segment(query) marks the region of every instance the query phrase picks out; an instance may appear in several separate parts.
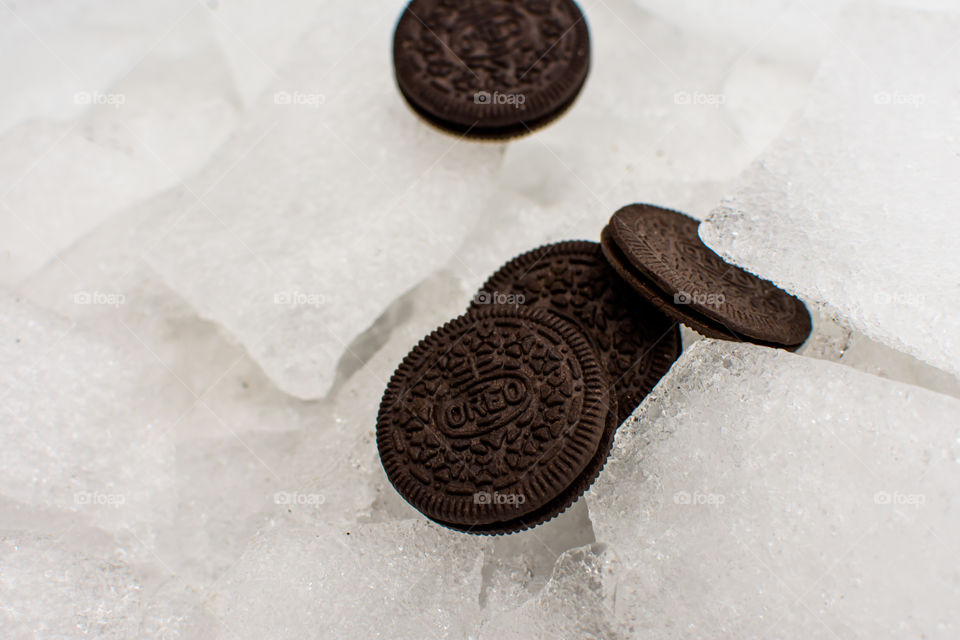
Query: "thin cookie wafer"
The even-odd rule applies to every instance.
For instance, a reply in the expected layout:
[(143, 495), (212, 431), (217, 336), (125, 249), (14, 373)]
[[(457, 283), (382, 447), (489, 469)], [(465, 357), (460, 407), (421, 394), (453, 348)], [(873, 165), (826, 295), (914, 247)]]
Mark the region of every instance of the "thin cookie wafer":
[(770, 283), (724, 261), (699, 239), (697, 221), (681, 213), (649, 205), (630, 205), (615, 212), (602, 236), (604, 252), (610, 263), (635, 289), (665, 311), (707, 336), (753, 342), (766, 345), (795, 349), (805, 341), (811, 330), (810, 316), (802, 302)]

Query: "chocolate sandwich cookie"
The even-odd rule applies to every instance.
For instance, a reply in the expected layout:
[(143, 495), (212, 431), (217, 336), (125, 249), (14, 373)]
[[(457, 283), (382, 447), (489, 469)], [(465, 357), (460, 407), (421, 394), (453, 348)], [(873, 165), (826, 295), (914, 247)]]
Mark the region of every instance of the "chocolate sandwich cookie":
[(611, 399), (611, 404), (607, 414), (606, 425), (596, 452), (584, 470), (573, 483), (541, 507), (511, 522), (500, 522), (491, 524), (463, 525), (434, 520), (449, 528), (467, 533), (486, 535), (497, 535), (513, 533), (525, 530), (547, 521), (562, 513), (582, 496), (598, 477), (610, 455), (614, 439), (619, 423), (615, 399)]
[(605, 375), (589, 342), (576, 326), (544, 311), (496, 306), (459, 317), (433, 332), (411, 351), (396, 370), (382, 399), (377, 420), (377, 446), (386, 475), (400, 495), (426, 516), (446, 526), (473, 533), (504, 533), (522, 530), (552, 518), (576, 500), (592, 482), (605, 462), (615, 426)]
[(430, 122), (448, 131), (479, 138), (501, 138), (524, 134), (558, 117), (572, 104), (586, 80), (590, 62), (589, 32), (581, 11), (572, 0), (474, 0), (466, 3), (444, 0), (413, 0), (405, 9), (396, 27), (393, 52), (396, 79), (401, 92), (413, 109)]
[(666, 313), (707, 337), (750, 342), (793, 350), (802, 345), (811, 332), (811, 319), (803, 303), (774, 285), (724, 261), (700, 240), (698, 233), (699, 222), (681, 213), (651, 205), (635, 204), (623, 208), (616, 212), (603, 232), (601, 242), (605, 257), (618, 273), (642, 295)]
[(625, 420), (668, 370), (681, 353), (680, 331), (677, 323), (647, 302), (622, 281), (605, 259), (599, 243), (586, 241), (566, 241), (540, 247), (514, 258), (492, 275), (475, 296), (470, 308), (476, 311), (495, 303), (547, 310), (578, 326), (591, 342), (605, 369), (618, 405), (617, 425)]

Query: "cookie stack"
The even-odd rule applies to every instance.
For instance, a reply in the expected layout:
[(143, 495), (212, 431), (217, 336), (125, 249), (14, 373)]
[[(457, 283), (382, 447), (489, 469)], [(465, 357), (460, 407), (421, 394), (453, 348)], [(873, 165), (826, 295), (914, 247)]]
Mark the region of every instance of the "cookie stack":
[(422, 340), (399, 365), (382, 398), (377, 424), (377, 442), (382, 464), (391, 483), (410, 504), (439, 524), (470, 533), (495, 534), (519, 531), (546, 521), (565, 510), (592, 484), (607, 459), (616, 429), (664, 375), (681, 353), (679, 321), (702, 335), (792, 349), (799, 347), (810, 333), (810, 317), (802, 303), (769, 283), (726, 263), (699, 240), (696, 221), (680, 213), (648, 205), (632, 205), (617, 211), (601, 235), (601, 242), (567, 241), (540, 247), (511, 260), (491, 276), (474, 298), (466, 314), (444, 325)]

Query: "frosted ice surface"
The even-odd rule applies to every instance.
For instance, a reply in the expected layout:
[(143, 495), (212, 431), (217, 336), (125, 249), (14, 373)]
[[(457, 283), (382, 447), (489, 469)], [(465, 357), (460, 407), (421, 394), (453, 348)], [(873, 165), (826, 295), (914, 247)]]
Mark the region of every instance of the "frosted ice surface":
[(142, 262), (142, 254), (152, 239), (143, 220), (153, 211), (139, 208), (109, 220), (17, 287), (22, 296), (86, 327), (94, 328), (128, 354), (145, 358), (153, 364), (140, 370), (137, 384), (163, 399), (165, 410), (172, 416), (173, 428), (178, 440), (230, 438), (248, 432), (300, 431), (316, 423), (316, 406), (292, 398), (278, 390), (240, 346), (228, 340), (216, 325), (198, 318), (195, 310), (160, 280), (156, 273)]
[(3, 570), (0, 580), (0, 624), (4, 637), (9, 639), (94, 637), (119, 640), (138, 636), (139, 619), (137, 615), (141, 601), (141, 585), (136, 575), (123, 565), (71, 549), (52, 537), (32, 535), (24, 532), (3, 532), (0, 536), (0, 566)]
[(177, 445), (174, 497), (177, 505), (170, 522), (156, 528), (156, 554), (166, 570), (175, 573), (177, 578), (198, 589), (205, 588), (236, 563), (255, 532), (269, 519), (283, 515), (289, 503), (289, 496), (306, 494), (281, 493), (290, 488), (289, 460), (293, 458), (303, 435), (292, 433), (245, 433), (218, 439), (197, 439)]
[[(809, 82), (809, 74), (757, 57), (740, 43), (700, 38), (646, 12), (629, 0), (586, 0), (581, 3), (592, 34), (591, 73), (581, 95), (568, 113), (542, 132), (510, 143), (504, 162), (503, 183), (542, 206), (556, 208), (561, 216), (553, 225), (568, 238), (584, 221), (592, 239), (617, 208), (635, 201), (655, 201), (677, 207), (695, 204), (702, 208), (691, 213), (705, 216), (709, 206), (689, 199), (690, 184), (722, 183), (735, 178), (788, 120)], [(566, 215), (567, 206), (576, 213)]]
[(193, 0), (176, 0), (169, 2), (157, 2), (153, 0), (134, 0), (118, 5), (107, 0), (50, 0), (36, 3), (5, 3), (0, 14), (0, 52), (7, 63), (0, 66), (0, 80), (5, 88), (5, 100), (0, 109), (0, 131), (29, 119), (40, 117), (60, 120), (76, 116), (88, 106), (74, 99), (77, 92), (99, 92), (106, 95), (111, 84), (128, 73), (135, 64), (156, 47), (161, 36), (199, 7)]
[[(383, 477), (375, 443), (375, 419), (367, 421), (345, 420), (337, 416), (335, 411), (322, 413), (324, 426), (309, 433), (285, 461), (280, 471), (282, 481), (274, 490), (272, 512), (289, 511), (297, 520), (310, 524), (319, 522), (344, 526), (369, 517), (375, 500), (378, 482), (386, 490), (393, 492)], [(371, 402), (372, 410), (375, 416), (376, 404)], [(416, 513), (411, 511), (406, 517), (414, 517)]]
[[(197, 587), (208, 584), (238, 559), (248, 540), (264, 519), (298, 508), (329, 522), (354, 520), (372, 501), (365, 476), (352, 472), (349, 442), (365, 442), (359, 454), (370, 464), (376, 463), (372, 443), (363, 439), (372, 429), (372, 419), (340, 425), (331, 405), (299, 401), (279, 391), (241, 348), (227, 341), (215, 325), (198, 319), (194, 310), (169, 289), (138, 259), (145, 242), (141, 215), (124, 215), (108, 222), (27, 281), (21, 289), (29, 299), (57, 311), (84, 328), (95, 328), (128, 356), (145, 362), (129, 382), (136, 389), (160, 400), (173, 438), (177, 438), (175, 485), (166, 486), (164, 497), (176, 506), (169, 520), (155, 524), (155, 549), (167, 568)], [(298, 462), (317, 475), (329, 473), (330, 482), (318, 487), (303, 481)], [(323, 459), (308, 442), (326, 442), (337, 456)], [(379, 390), (370, 389), (366, 397), (377, 397)], [(334, 480), (342, 484), (332, 491)]]
[[(0, 283), (15, 284), (117, 212), (179, 182), (201, 167), (234, 127), (237, 119), (232, 99), (233, 91), (223, 60), (202, 17), (185, 15), (147, 51), (141, 52), (130, 74), (123, 74), (109, 87), (87, 86), (62, 99), (67, 103), (82, 102), (84, 110), (69, 122), (37, 119), (29, 120), (0, 133)], [(83, 52), (76, 51), (76, 60), (83, 60)]]
[[(845, 0), (632, 0), (638, 5), (677, 26), (713, 39), (734, 41), (763, 57), (791, 63), (797, 67), (814, 68), (829, 48), (843, 39), (846, 32), (836, 22), (845, 6), (854, 3)], [(862, 3), (866, 6), (886, 5), (958, 11), (956, 3), (951, 0), (872, 0)]]
[(483, 625), (480, 635), (481, 640), (549, 638), (578, 638), (593, 640), (608, 640), (615, 637), (616, 632), (611, 623), (612, 616), (608, 607), (609, 595), (605, 593), (604, 577), (617, 562), (611, 553), (605, 552), (601, 545), (592, 545), (569, 550), (559, 557), (549, 581), (539, 593), (519, 607), (501, 614)]
[(872, 338), (957, 375), (960, 371), (960, 257), (956, 247), (960, 226), (952, 204), (959, 194), (956, 181), (960, 143), (960, 80), (954, 71), (959, 53), (955, 47), (960, 16), (875, 8), (848, 14), (845, 40), (821, 66), (813, 97), (801, 117), (745, 174), (734, 191), (700, 228), (703, 239), (725, 257), (807, 299), (822, 302), (844, 322)]
[(388, 45), (401, 2), (383, 0), (349, 5), (330, 4), (330, 11), (341, 8), (310, 29), (266, 92), (265, 98), (187, 192), (180, 192), (154, 226), (157, 239), (149, 258), (168, 283), (204, 315), (226, 327), (283, 390), (305, 399), (324, 396), (334, 381), (336, 365), (352, 341), (369, 326), (393, 300), (449, 260), (476, 220), (491, 189), (503, 146), (468, 143), (433, 130), (410, 111), (394, 86)]
[(766, 348), (705, 340), (691, 347), (629, 421), (618, 430), (612, 457), (587, 499), (598, 541), (609, 543), (623, 565), (610, 584), (619, 631), (629, 636), (647, 638), (702, 637), (821, 637), (825, 635), (880, 637), (895, 629), (909, 636), (956, 637), (960, 620), (955, 604), (960, 593), (956, 576), (960, 525), (954, 489), (960, 479), (960, 401), (922, 389), (885, 380), (838, 365)]
[(402, 507), (376, 517), (421, 517), (397, 497), (377, 461), (374, 432), (378, 399), (398, 362), (423, 335), (465, 310), (470, 297), (449, 274), (437, 274), (394, 303), (387, 311), (379, 340), (353, 347), (368, 356), (343, 376), (335, 401), (304, 402), (280, 393), (241, 349), (225, 341), (213, 324), (202, 321), (138, 259), (150, 235), (144, 233), (141, 212), (111, 220), (27, 281), (21, 289), (31, 300), (57, 311), (83, 327), (95, 327), (126, 353), (147, 360), (131, 384), (160, 399), (177, 438), (175, 487), (166, 487), (176, 507), (171, 520), (155, 526), (156, 548), (165, 565), (196, 587), (208, 583), (237, 560), (249, 537), (264, 519), (292, 513), (304, 523), (349, 524), (371, 515), (371, 504), (378, 494)]
[(61, 537), (6, 530), (0, 533), (0, 623), (5, 639), (22, 640), (37, 638), (102, 638), (106, 640), (190, 638), (211, 637), (202, 633), (216, 622), (199, 607), (199, 597), (180, 580), (163, 577), (156, 565), (130, 565), (123, 562), (122, 553), (106, 551), (100, 545), (78, 542), (73, 534)]
[(221, 624), (202, 603), (202, 598), (199, 592), (193, 589), (178, 577), (157, 577), (153, 575), (149, 585), (143, 591), (143, 603), (139, 617), (139, 631), (137, 638), (163, 640), (179, 639), (188, 640), (202, 640), (214, 637)]
[(782, 60), (803, 67), (815, 67), (831, 41), (831, 30), (837, 14), (845, 3), (827, 0), (633, 0), (636, 4), (673, 24), (711, 39), (736, 42), (764, 57)]
[(210, 606), (223, 621), (222, 638), (417, 638), (463, 638), (478, 623), (482, 557), (489, 543), (480, 538), (451, 532), (417, 519), (390, 523), (367, 524), (349, 528), (336, 528), (323, 525), (302, 529), (284, 523), (256, 538), (237, 565), (208, 598)]
[(277, 77), (278, 71), (301, 35), (313, 24), (317, 14), (328, 10), (332, 3), (313, 0), (295, 0), (276, 5), (265, 4), (254, 0), (207, 0), (208, 19), (230, 67), (232, 78), (245, 104), (252, 103), (267, 84)]
[(173, 508), (174, 443), (169, 415), (163, 409), (162, 399), (136, 384), (141, 370), (150, 362), (120, 352), (67, 321), (6, 295), (0, 298), (2, 337), (0, 344), (0, 423), (4, 445), (0, 451), (0, 495), (25, 504), (69, 510), (110, 531), (169, 519)]
[(483, 573), (484, 579), (481, 601), (486, 619), (492, 618), (508, 610), (514, 610), (539, 594), (555, 572), (555, 564), (565, 551), (591, 544), (595, 541), (585, 502), (581, 500), (577, 502), (561, 515), (533, 529), (506, 536), (497, 537), (492, 540), (492, 552), (485, 557)]
[(921, 387), (960, 398), (960, 379), (944, 371), (900, 351), (895, 350), (846, 327), (829, 317), (813, 313), (814, 328), (810, 338), (797, 353), (802, 355), (840, 363), (877, 376)]

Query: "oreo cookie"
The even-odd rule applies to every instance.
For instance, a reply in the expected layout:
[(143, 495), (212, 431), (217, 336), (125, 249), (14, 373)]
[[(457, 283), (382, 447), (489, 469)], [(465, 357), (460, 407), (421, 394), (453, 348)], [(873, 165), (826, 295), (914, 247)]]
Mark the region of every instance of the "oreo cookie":
[(590, 37), (583, 14), (572, 0), (474, 0), (470, 2), (456, 2), (448, 0), (412, 0), (401, 15), (395, 31), (393, 53), (396, 79), (401, 93), (416, 112), (433, 124), (451, 132), (477, 138), (501, 138), (521, 135), (546, 124), (564, 112), (574, 101), (586, 80), (590, 64)]
[(812, 331), (810, 315), (802, 302), (774, 285), (724, 261), (700, 240), (698, 233), (699, 222), (679, 212), (644, 204), (636, 204), (622, 208), (613, 215), (601, 238), (604, 255), (617, 272), (639, 293), (667, 314), (707, 337), (748, 342), (793, 350), (802, 345)]
[(544, 309), (578, 326), (594, 347), (605, 370), (618, 406), (617, 425), (623, 422), (669, 369), (681, 352), (681, 339), (678, 324), (635, 293), (607, 263), (599, 243), (586, 241), (566, 241), (540, 247), (514, 258), (496, 272), (474, 297), (470, 310), (480, 310), (494, 303)]
[(445, 526), (471, 533), (493, 534), (520, 531), (550, 519), (567, 508), (588, 488), (606, 461), (616, 426), (616, 409), (608, 398), (608, 380), (589, 342), (576, 326), (542, 310), (498, 306), (463, 315), (431, 333), (409, 353), (392, 376), (381, 402), (377, 422), (377, 446), (386, 475), (401, 496), (424, 515)]

